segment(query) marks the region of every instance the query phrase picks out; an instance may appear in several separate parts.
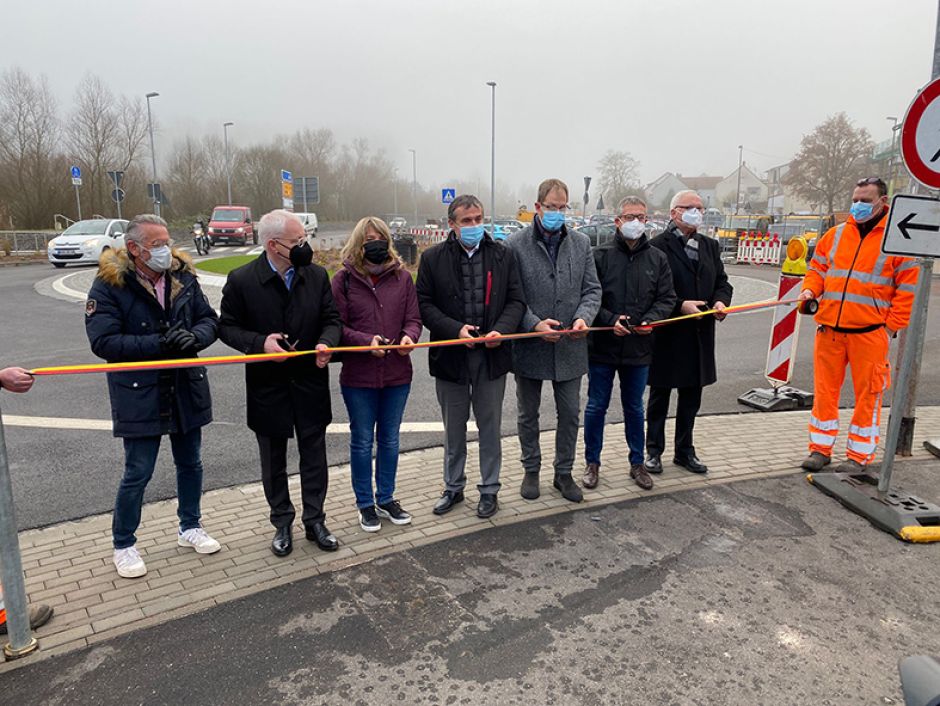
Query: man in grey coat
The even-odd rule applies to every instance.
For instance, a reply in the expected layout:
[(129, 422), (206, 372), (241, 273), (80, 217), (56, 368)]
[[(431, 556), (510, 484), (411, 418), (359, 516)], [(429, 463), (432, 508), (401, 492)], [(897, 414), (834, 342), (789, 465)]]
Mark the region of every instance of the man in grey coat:
[[(602, 293), (588, 236), (566, 229), (564, 219), (568, 198), (568, 187), (559, 179), (547, 179), (539, 185), (534, 223), (509, 237), (506, 242), (516, 255), (527, 306), (521, 325), (522, 331), (538, 331), (546, 334), (541, 338), (516, 341), (513, 347), (513, 367), (515, 374), (518, 414), (518, 430), (525, 473), (520, 492), (524, 499), (538, 499), (541, 462), (539, 415), (543, 380), (552, 381), (557, 417), (554, 469), (554, 485), (568, 501), (580, 502), (584, 497), (572, 478), (579, 423), (581, 378), (588, 372), (587, 322), (593, 321), (599, 309)], [(586, 330), (583, 334), (558, 335), (551, 332), (560, 329)]]

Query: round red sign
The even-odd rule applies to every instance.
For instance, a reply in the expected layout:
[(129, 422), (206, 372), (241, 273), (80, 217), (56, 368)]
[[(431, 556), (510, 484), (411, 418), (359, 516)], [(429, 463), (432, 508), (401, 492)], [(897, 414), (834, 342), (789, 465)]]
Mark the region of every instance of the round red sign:
[(917, 95), (908, 109), (901, 128), (901, 155), (908, 170), (917, 181), (930, 188), (940, 188), (940, 79), (935, 79), (925, 86)]

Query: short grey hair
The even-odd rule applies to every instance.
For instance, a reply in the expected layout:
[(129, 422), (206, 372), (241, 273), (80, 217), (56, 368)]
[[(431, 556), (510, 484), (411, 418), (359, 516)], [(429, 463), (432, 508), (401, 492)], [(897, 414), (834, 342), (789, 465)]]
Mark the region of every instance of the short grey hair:
[(169, 229), (166, 221), (160, 217), (154, 214), (139, 214), (129, 221), (124, 234), (125, 243), (129, 241), (134, 242), (139, 244), (143, 239), (144, 225), (154, 225)]
[(258, 228), (259, 240), (262, 245), (271, 239), (275, 239), (283, 235), (287, 223), (292, 219), (302, 226), (303, 225), (299, 218), (292, 212), (282, 209), (277, 209), (269, 212), (262, 216), (258, 223)]
[(694, 190), (682, 190), (676, 193), (672, 198), (670, 204), (670, 210), (674, 209), (678, 203), (680, 199), (684, 197), (689, 195), (693, 195), (701, 199), (701, 196)]
[(467, 194), (463, 194), (458, 196), (449, 204), (447, 216), (449, 221), (455, 221), (456, 213), (458, 209), (466, 209), (478, 207), (484, 212), (484, 207), (479, 198), (474, 195)]
[(633, 195), (629, 195), (620, 200), (618, 206), (618, 210), (622, 210), (624, 206), (632, 205), (637, 206), (641, 206), (645, 209), (647, 208), (647, 204), (641, 197)]

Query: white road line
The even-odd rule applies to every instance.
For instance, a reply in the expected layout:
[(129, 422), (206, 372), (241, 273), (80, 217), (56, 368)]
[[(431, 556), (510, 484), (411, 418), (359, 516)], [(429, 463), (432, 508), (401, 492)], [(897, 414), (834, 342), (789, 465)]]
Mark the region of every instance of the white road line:
[(65, 280), (79, 273), (73, 273), (75, 274), (65, 275), (58, 279), (52, 282), (52, 286), (55, 291), (77, 301), (85, 301), (87, 298), (87, 293), (71, 288), (65, 284)]
[[(7, 426), (16, 427), (92, 431), (112, 431), (112, 424), (111, 420), (56, 417), (46, 417), (3, 414), (2, 418), (3, 424)], [(444, 428), (442, 422), (406, 422), (401, 424), (401, 433), (425, 433), (442, 432)], [(349, 423), (333, 423), (328, 426), (327, 433), (332, 434), (349, 434)]]

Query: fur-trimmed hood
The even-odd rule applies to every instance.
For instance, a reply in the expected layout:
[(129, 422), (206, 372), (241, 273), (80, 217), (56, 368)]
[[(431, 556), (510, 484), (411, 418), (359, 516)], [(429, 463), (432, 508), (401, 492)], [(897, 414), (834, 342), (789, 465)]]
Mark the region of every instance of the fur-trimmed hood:
[[(130, 272), (135, 272), (136, 268), (126, 249), (126, 248), (105, 250), (100, 257), (97, 277), (109, 285), (120, 287), (124, 287), (126, 275)], [(172, 253), (172, 262), (169, 272), (180, 274), (184, 272), (197, 276), (191, 257), (184, 252), (173, 248)]]

